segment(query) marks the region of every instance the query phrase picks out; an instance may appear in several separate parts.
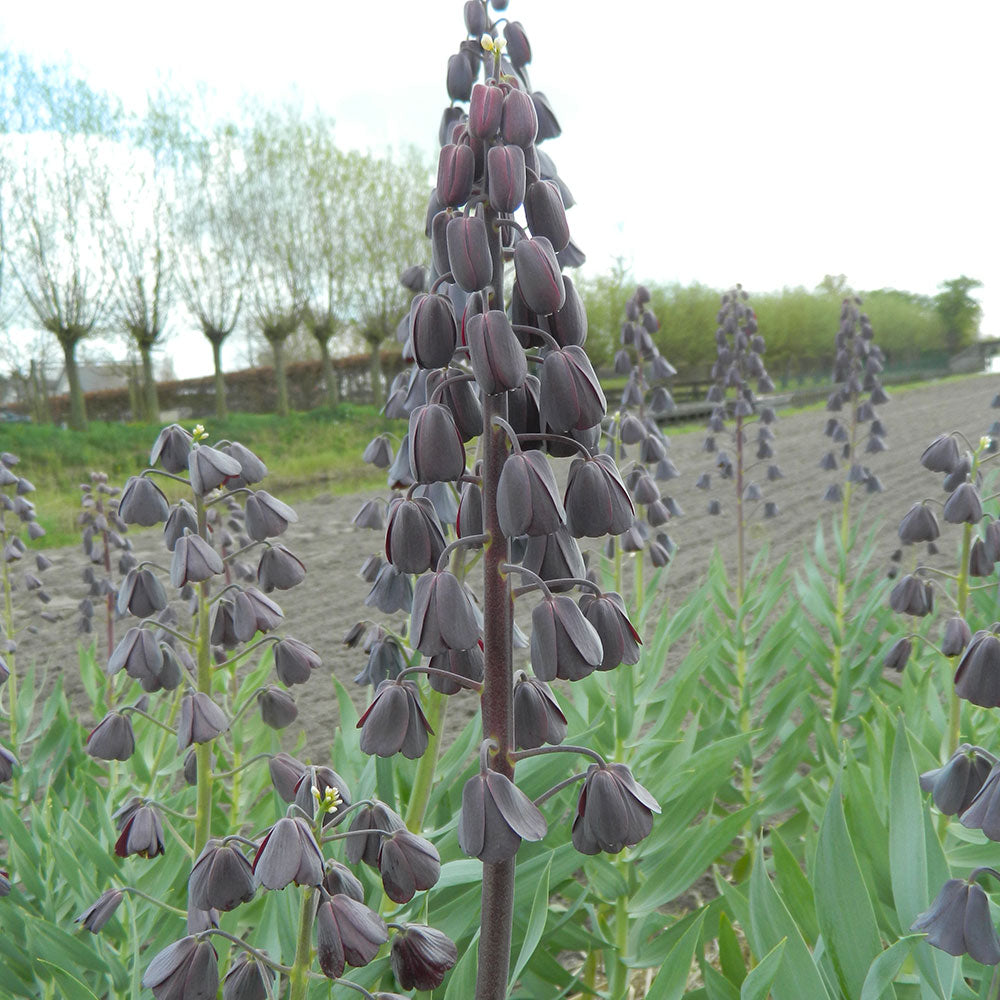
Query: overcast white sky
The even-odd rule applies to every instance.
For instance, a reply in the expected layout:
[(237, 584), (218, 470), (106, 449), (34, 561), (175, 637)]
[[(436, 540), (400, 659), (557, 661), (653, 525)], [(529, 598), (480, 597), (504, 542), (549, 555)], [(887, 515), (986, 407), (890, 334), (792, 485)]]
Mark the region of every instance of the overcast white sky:
[[(532, 85), (546, 93), (562, 123), (563, 136), (546, 146), (578, 200), (569, 217), (574, 237), (589, 256), (588, 270), (605, 270), (619, 254), (631, 262), (637, 279), (708, 283), (722, 288), (740, 280), (751, 292), (796, 285), (815, 286), (826, 273), (844, 273), (857, 290), (889, 286), (932, 294), (941, 280), (963, 274), (983, 280), (984, 334), (1000, 335), (1000, 202), (997, 56), (1000, 5), (994, 0), (952, 3), (886, 0), (699, 2), (510, 0), (507, 15), (522, 22), (533, 47)], [(69, 60), (96, 87), (116, 92), (133, 107), (164, 78), (183, 90), (204, 82), (217, 108), (232, 109), (244, 91), (279, 101), (295, 88), (306, 105), (319, 105), (334, 115), (341, 144), (375, 151), (410, 143), (434, 151), (448, 58), (464, 35), (461, 0), (331, 0), (283, 3), (174, 0), (171, 4), (52, 0), (42, 4), (0, 4), (0, 36), (7, 47), (46, 61)], [(177, 369), (184, 375), (210, 369), (210, 350), (184, 338)]]

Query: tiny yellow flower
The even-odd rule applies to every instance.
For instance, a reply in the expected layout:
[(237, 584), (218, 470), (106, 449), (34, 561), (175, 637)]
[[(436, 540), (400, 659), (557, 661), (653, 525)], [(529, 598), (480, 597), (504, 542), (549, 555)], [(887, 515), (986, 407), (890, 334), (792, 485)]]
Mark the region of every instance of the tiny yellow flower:
[(481, 47), (487, 51), (494, 51), (495, 42), (492, 36), (487, 33), (483, 33), (480, 40)]

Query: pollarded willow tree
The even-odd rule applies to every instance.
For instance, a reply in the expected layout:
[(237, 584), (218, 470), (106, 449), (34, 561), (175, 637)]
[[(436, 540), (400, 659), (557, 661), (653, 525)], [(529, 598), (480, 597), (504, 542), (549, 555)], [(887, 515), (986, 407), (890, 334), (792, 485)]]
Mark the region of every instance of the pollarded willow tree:
[(109, 148), (106, 139), (81, 135), (64, 135), (37, 141), (23, 141), (11, 180), (8, 248), (10, 265), (36, 321), (56, 338), (62, 350), (70, 398), (69, 427), (86, 429), (86, 410), (77, 361), (78, 345), (97, 330), (109, 315), (113, 290), (112, 271), (102, 249), (106, 244), (110, 191)]
[(212, 348), (214, 369), (216, 417), (222, 421), (227, 413), (225, 380), (222, 368), (222, 345), (233, 331), (241, 314), (249, 267), (241, 220), (245, 175), (239, 168), (238, 146), (231, 132), (219, 129), (202, 151), (175, 179), (179, 197), (170, 221), (172, 244), (177, 263), (176, 278), (180, 294), (189, 312), (195, 317)]

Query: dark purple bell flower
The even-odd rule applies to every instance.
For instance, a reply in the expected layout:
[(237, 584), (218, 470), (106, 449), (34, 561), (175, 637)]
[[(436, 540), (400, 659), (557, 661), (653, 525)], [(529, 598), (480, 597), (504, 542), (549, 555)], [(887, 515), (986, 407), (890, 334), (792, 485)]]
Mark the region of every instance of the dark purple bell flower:
[(271, 757), (269, 761), (269, 771), (272, 783), (276, 791), (283, 801), (290, 804), (295, 801), (295, 788), (307, 770), (306, 765), (288, 754), (281, 752)]
[(942, 767), (921, 774), (919, 779), (921, 790), (931, 792), (935, 806), (945, 815), (957, 815), (964, 812), (969, 808), (988, 778), (995, 761), (978, 747), (962, 744)]
[(505, 776), (496, 771), (488, 770), (469, 779), (463, 789), (462, 804), (457, 831), (459, 845), (466, 855), (479, 858), (485, 863), (494, 864), (514, 858), (522, 840), (539, 841), (544, 837), (547, 830), (545, 819), (532, 801)]
[[(483, 432), (482, 406), (475, 382), (466, 379), (454, 381), (444, 386), (439, 395), (439, 401), (451, 411), (454, 418), (456, 427), (464, 443), (478, 436)], [(428, 372), (427, 381), (427, 392), (429, 397), (433, 394), (439, 383), (448, 377), (465, 374), (460, 368), (451, 367), (444, 370), (436, 370)]]
[(410, 611), (413, 599), (413, 588), (409, 575), (402, 573), (389, 563), (385, 563), (380, 567), (369, 592), (364, 602), (366, 606), (373, 606), (387, 614), (399, 611)]
[(318, 886), (322, 880), (324, 863), (322, 853), (309, 826), (303, 819), (286, 817), (278, 820), (261, 842), (253, 861), (253, 871), (259, 881), (266, 889), (279, 890), (294, 882), (297, 885)]
[(933, 609), (933, 597), (929, 582), (922, 581), (915, 576), (907, 574), (897, 582), (890, 594), (890, 605), (895, 612), (920, 617), (930, 614)]
[(503, 466), (497, 489), (497, 508), (501, 529), (507, 538), (523, 535), (549, 535), (565, 522), (566, 516), (552, 469), (545, 455), (536, 451), (527, 451), (510, 455)]
[(519, 749), (535, 749), (546, 743), (557, 745), (565, 738), (567, 721), (548, 685), (535, 677), (530, 677), (522, 671), (518, 671), (515, 676), (513, 699), (514, 729), (515, 746)]
[(969, 575), (978, 578), (992, 577), (994, 569), (994, 562), (988, 555), (983, 539), (977, 538), (972, 542), (969, 558)]
[(290, 523), (298, 522), (298, 516), (292, 508), (263, 490), (258, 490), (246, 501), (246, 530), (248, 535), (257, 542), (282, 534)]
[(952, 473), (960, 464), (961, 458), (957, 441), (952, 435), (942, 435), (935, 439), (923, 452), (920, 459), (921, 464), (930, 471), (948, 473)]
[(98, 933), (113, 915), (124, 898), (124, 894), (121, 889), (114, 888), (104, 891), (97, 901), (75, 919), (75, 923), (80, 923), (87, 930), (94, 934)]
[(329, 767), (321, 766), (308, 766), (294, 787), (294, 803), (312, 819), (315, 813), (316, 804), (314, 788), (321, 798), (327, 800), (323, 822), (324, 827), (330, 823), (347, 807), (351, 804), (351, 795), (347, 784), (341, 776)]
[(159, 462), (166, 471), (177, 475), (187, 470), (189, 453), (191, 449), (192, 437), (188, 432), (175, 423), (163, 428), (159, 433), (150, 454), (149, 463), (152, 466)]
[(971, 640), (972, 636), (971, 630), (964, 619), (958, 616), (947, 619), (940, 647), (943, 654), (948, 657), (959, 656), (964, 650)]
[(347, 965), (362, 967), (374, 959), (382, 945), (388, 941), (388, 929), (381, 917), (361, 902), (346, 895), (321, 893), (316, 915), (317, 958), (323, 974), (332, 979), (339, 978)]
[(539, 392), (541, 421), (557, 434), (574, 429), (583, 430), (599, 424), (606, 412), (607, 402), (599, 381), (585, 352), (577, 345), (570, 345), (560, 350), (548, 352), (543, 363)]
[[(529, 537), (524, 552), (522, 564), (547, 582), (569, 578), (583, 578), (586, 574), (586, 567), (578, 543), (565, 527), (561, 527), (551, 535)], [(553, 589), (557, 591), (571, 589), (572, 585), (560, 585)]]
[(474, 292), (484, 289), (492, 279), (492, 261), (485, 221), (477, 216), (456, 216), (447, 223), (446, 238), (450, 270), (457, 284), (466, 292)]
[(562, 279), (566, 294), (564, 305), (554, 314), (549, 317), (549, 327), (553, 336), (560, 345), (564, 347), (571, 344), (582, 345), (587, 338), (588, 324), (586, 309), (578, 292), (570, 277), (564, 274)]
[[(412, 301), (409, 316), (409, 331), (415, 363), (425, 369), (436, 369), (448, 365), (454, 353), (458, 340), (457, 322), (451, 301), (445, 296), (437, 294), (417, 294)], [(463, 147), (467, 152), (469, 147)]]
[(483, 505), (481, 488), (477, 483), (463, 483), (460, 499), (456, 524), (457, 537), (462, 538), (469, 537), (483, 533)]
[(220, 556), (205, 539), (196, 534), (187, 534), (176, 540), (171, 565), (171, 585), (178, 588), (188, 583), (198, 583), (209, 579), (213, 576), (224, 572), (224, 565)]
[(486, 313), (472, 316), (466, 324), (465, 333), (470, 352), (470, 361), (477, 383), (486, 395), (496, 395), (521, 387), (527, 375), (527, 364), (524, 352), (505, 314), (498, 310), (491, 310)]
[(440, 858), (437, 851), (429, 841), (404, 829), (393, 832), (391, 836), (382, 838), (378, 851), (377, 863), (386, 895), (396, 903), (407, 903), (416, 892), (432, 888), (440, 878)]
[(603, 647), (598, 632), (587, 620), (578, 606), (568, 596), (544, 597), (533, 610), (530, 655), (533, 671), (540, 679), (548, 681), (557, 678), (568, 680), (579, 680), (593, 672), (603, 661)]
[(166, 594), (158, 579), (153, 572), (147, 569), (132, 569), (127, 573), (118, 590), (116, 606), (119, 614), (124, 615), (126, 611), (139, 618), (146, 618), (164, 609), (167, 605)]
[(934, 540), (940, 536), (939, 526), (932, 510), (925, 504), (919, 503), (912, 506), (900, 522), (898, 532), (900, 540), (905, 544), (910, 544)]
[(191, 485), (195, 493), (202, 496), (240, 476), (242, 471), (239, 461), (219, 450), (205, 445), (191, 448), (188, 459), (188, 466)]
[(387, 469), (392, 464), (393, 454), (392, 445), (387, 435), (381, 434), (373, 438), (366, 447), (362, 455), (362, 459), (366, 464), (371, 464), (377, 468)]
[(468, 595), (458, 578), (447, 570), (424, 574), (418, 579), (415, 587), (411, 615), (411, 640), (415, 648), (429, 656), (450, 649), (467, 649), (476, 644), (480, 636), (480, 630)]
[(287, 692), (274, 686), (268, 686), (260, 691), (257, 696), (262, 720), (268, 726), (276, 730), (285, 728), (297, 719), (298, 711), (294, 698)]
[(567, 529), (576, 537), (602, 537), (607, 534), (620, 534), (631, 525), (634, 514), (633, 504), (612, 456), (600, 454), (591, 459), (574, 459), (567, 480), (565, 503)]
[(124, 714), (112, 711), (108, 713), (89, 734), (86, 741), (86, 751), (90, 756), (104, 760), (118, 760), (123, 761), (129, 759), (135, 750), (135, 737), (130, 718)]
[[(405, 434), (402, 438), (394, 459), (387, 473), (387, 484), (390, 489), (404, 489), (412, 485), (414, 481), (411, 469), (409, 447), (409, 435)], [(398, 418), (403, 419), (407, 417), (406, 411), (400, 411)]]
[(177, 727), (178, 752), (180, 753), (193, 743), (206, 743), (217, 737), (230, 726), (223, 710), (214, 703), (209, 695), (203, 692), (196, 692), (182, 697)]
[[(470, 648), (463, 650), (449, 650), (433, 655), (428, 662), (429, 667), (450, 672), (472, 681), (482, 682), (484, 674), (484, 656), (481, 642), (478, 642)], [(431, 673), (428, 678), (429, 685), (433, 690), (452, 696), (462, 689), (461, 684)]]
[(465, 450), (451, 411), (442, 404), (432, 403), (415, 408), (409, 419), (409, 458), (413, 479), (419, 483), (428, 483), (459, 480), (465, 469)]
[(273, 984), (270, 993), (265, 983), (265, 976), (272, 985), (275, 978), (274, 971), (254, 959), (249, 953), (240, 951), (226, 975), (223, 982), (223, 1000), (267, 1000), (273, 993)]
[(357, 527), (381, 531), (384, 527), (384, 502), (379, 499), (372, 499), (365, 502), (352, 519), (352, 523)]
[(259, 632), (264, 633), (271, 632), (280, 625), (284, 618), (282, 610), (275, 602), (254, 587), (249, 587), (236, 592), (233, 602), (233, 631), (240, 642), (247, 642)]
[(410, 681), (386, 680), (379, 684), (373, 701), (358, 721), (357, 728), (361, 729), (360, 748), (366, 754), (388, 757), (400, 752), (409, 759), (416, 759), (422, 756), (427, 747), (428, 735), (433, 733), (420, 705), (418, 687)]
[(557, 119), (545, 94), (537, 90), (531, 93), (531, 99), (535, 107), (538, 120), (538, 129), (536, 141), (540, 143), (548, 139), (557, 138), (561, 133), (561, 128)]
[(119, 500), (118, 515), (127, 524), (136, 524), (146, 527), (165, 521), (169, 514), (169, 505), (163, 492), (147, 477), (130, 477), (126, 483)]
[(155, 1000), (214, 1000), (218, 993), (219, 981), (217, 955), (210, 941), (189, 935), (163, 949), (152, 960), (146, 970), (141, 984), (152, 991)]
[(165, 545), (170, 552), (174, 550), (177, 540), (187, 533), (197, 534), (198, 530), (196, 513), (193, 507), (184, 499), (171, 507), (163, 529)]
[(370, 645), (365, 669), (354, 678), (356, 683), (376, 687), (384, 680), (395, 677), (407, 666), (405, 656), (397, 640), (383, 633)]
[(538, 315), (547, 315), (558, 312), (565, 303), (566, 294), (559, 265), (551, 242), (546, 236), (538, 236), (530, 239), (522, 239), (516, 245), (514, 251), (514, 263), (520, 292), (527, 306)]
[(979, 523), (983, 516), (982, 503), (977, 489), (972, 483), (966, 482), (957, 486), (945, 503), (943, 511), (944, 520), (954, 524), (965, 523), (974, 525)]
[[(513, 66), (519, 69), (531, 61), (531, 48), (527, 36), (521, 23), (517, 21), (508, 21), (504, 26), (504, 37), (507, 43), (506, 52)], [(428, 987), (417, 987), (422, 990)]]
[(524, 206), (528, 227), (534, 237), (545, 237), (549, 242), (554, 252), (562, 251), (570, 242), (570, 233), (564, 205), (558, 185), (554, 181), (540, 180), (530, 185), (524, 195)]
[(106, 673), (111, 677), (123, 668), (132, 677), (141, 681), (158, 677), (163, 667), (163, 654), (154, 634), (150, 629), (135, 627), (128, 629), (113, 651), (106, 668)]
[(226, 483), (228, 489), (235, 489), (244, 487), (261, 481), (267, 476), (267, 468), (264, 462), (254, 453), (239, 442), (233, 441), (220, 446), (219, 450), (237, 461), (240, 467), (240, 473)]
[(197, 752), (195, 748), (190, 748), (185, 756), (183, 764), (183, 775), (185, 783), (189, 786), (194, 787), (197, 783)]
[(328, 860), (324, 874), (322, 887), (331, 896), (342, 894), (362, 903), (366, 900), (364, 886), (348, 867), (336, 861)]
[(525, 197), (526, 176), (524, 151), (520, 146), (512, 144), (494, 146), (488, 150), (487, 159), (488, 195), (491, 207), (502, 213), (513, 213), (520, 207)]
[(213, 646), (220, 646), (225, 649), (234, 649), (239, 645), (240, 641), (235, 633), (234, 620), (234, 603), (230, 600), (222, 598), (215, 605), (213, 610), (210, 639)]
[(393, 940), (390, 955), (393, 972), (397, 982), (403, 989), (433, 990), (441, 985), (445, 975), (457, 962), (458, 952), (454, 942), (440, 931), (424, 925), (406, 924)]
[(972, 801), (960, 816), (960, 821), (964, 827), (981, 830), (991, 841), (1000, 841), (1000, 765), (994, 763)]
[(250, 863), (235, 844), (227, 844), (219, 840), (211, 839), (194, 863), (188, 882), (188, 895), (189, 905), (202, 910), (214, 909), (227, 912), (252, 899), (256, 891), (256, 881)]
[(966, 954), (982, 964), (994, 966), (1000, 963), (1000, 940), (993, 925), (986, 893), (977, 883), (959, 879), (948, 879), (928, 910), (917, 917), (910, 930), (927, 932), (926, 942), (957, 958)]
[(886, 654), (883, 661), (883, 666), (900, 673), (905, 667), (912, 652), (913, 644), (912, 640), (908, 637), (903, 637), (894, 642)]
[(610, 670), (621, 664), (631, 665), (639, 662), (641, 639), (627, 615), (623, 598), (615, 592), (606, 592), (598, 596), (590, 593), (583, 593), (579, 599), (579, 605), (586, 619), (594, 628), (600, 638), (603, 649), (603, 659), (597, 670)]
[(264, 592), (269, 593), (276, 589), (289, 590), (303, 581), (306, 573), (304, 564), (282, 544), (265, 546), (258, 564), (256, 576)]
[(385, 540), (386, 559), (401, 573), (420, 574), (435, 567), (446, 545), (432, 502), (424, 497), (411, 499), (396, 497), (390, 500)]
[(531, 146), (535, 141), (538, 130), (538, 116), (536, 108), (529, 95), (521, 90), (512, 89), (505, 96), (502, 107), (500, 129), (502, 139), (504, 143), (518, 145), (525, 149)]
[(122, 858), (135, 854), (148, 859), (164, 854), (164, 837), (162, 823), (156, 810), (150, 805), (142, 804), (137, 800), (133, 800), (115, 814), (119, 826), (120, 834), (115, 845), (115, 854)]
[(650, 833), (652, 826), (652, 814), (660, 812), (659, 805), (650, 793), (636, 781), (626, 765), (613, 763), (605, 766), (593, 764), (589, 767), (581, 792), (572, 831), (572, 840), (575, 848), (583, 854), (593, 855), (603, 851), (615, 854), (638, 843)]
[[(376, 802), (370, 806), (363, 806), (357, 810), (349, 828), (352, 833), (371, 830), (382, 830), (390, 833), (405, 830), (406, 826), (401, 817), (383, 802)], [(352, 836), (346, 840), (345, 852), (348, 859), (353, 865), (362, 862), (372, 868), (378, 870), (379, 847), (383, 836), (377, 833), (372, 833), (366, 836)]]
[(1000, 638), (991, 630), (980, 630), (972, 637), (959, 661), (954, 678), (955, 693), (958, 697), (985, 708), (1000, 707)]

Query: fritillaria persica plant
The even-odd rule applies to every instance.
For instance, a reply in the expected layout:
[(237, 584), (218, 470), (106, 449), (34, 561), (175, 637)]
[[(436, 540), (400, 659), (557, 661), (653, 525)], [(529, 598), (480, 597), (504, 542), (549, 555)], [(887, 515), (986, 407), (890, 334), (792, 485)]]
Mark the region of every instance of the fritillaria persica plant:
[[(483, 731), (477, 771), (464, 786), (457, 832), (462, 851), (484, 862), (476, 998), (494, 1000), (507, 996), (516, 852), (522, 842), (543, 839), (548, 826), (538, 805), (569, 782), (583, 780), (571, 840), (582, 853), (618, 852), (648, 835), (657, 804), (625, 768), (584, 747), (564, 746), (565, 721), (548, 681), (577, 679), (633, 661), (638, 638), (619, 596), (588, 582), (578, 539), (629, 532), (635, 510), (613, 456), (598, 452), (607, 400), (585, 350), (587, 317), (567, 268), (581, 264), (583, 255), (571, 240), (566, 211), (573, 199), (541, 145), (561, 131), (548, 101), (528, 80), (531, 47), (520, 23), (493, 19), (485, 2), (465, 3), (467, 38), (448, 62), (447, 87), (452, 102), (442, 117), (437, 181), (426, 216), (432, 263), (429, 289), (415, 294), (403, 333), (415, 369), (394, 385), (386, 411), (408, 419), (408, 431), (391, 459), (386, 438), (372, 443), (366, 457), (388, 468), (393, 496), (385, 520), (385, 564), (368, 563), (363, 574), (373, 582), (368, 602), (386, 612), (409, 610), (408, 654), (401, 636), (371, 628), (365, 640), (370, 656), (360, 680), (377, 686), (374, 700), (361, 721), (363, 749), (382, 756), (398, 752), (430, 761), (418, 771), (417, 790), (434, 767), (429, 724), (442, 694), (470, 686), (480, 693)], [(583, 754), (593, 763), (532, 802), (516, 784), (515, 764), (532, 755), (557, 752)], [(531, 601), (530, 673), (514, 670), (514, 601)], [(472, 551), (482, 562), (481, 611), (469, 583), (464, 557)], [(560, 489), (547, 455), (574, 458), (565, 490)], [(356, 522), (381, 527), (382, 511), (366, 504)], [(419, 270), (404, 273), (404, 283), (422, 288)], [(652, 450), (660, 436), (644, 428)], [(430, 693), (421, 690), (420, 674), (427, 674)], [(362, 625), (347, 638), (361, 639)]]
[[(325, 978), (372, 997), (362, 985), (342, 978), (345, 968), (369, 965), (392, 935), (392, 967), (401, 986), (433, 989), (456, 958), (453, 944), (433, 929), (406, 922), (406, 904), (437, 881), (441, 863), (432, 844), (408, 832), (399, 816), (378, 801), (353, 801), (346, 782), (330, 767), (308, 765), (284, 753), (245, 753), (265, 732), (289, 726), (299, 712), (290, 689), (307, 682), (322, 661), (306, 643), (277, 634), (285, 614), (270, 594), (289, 591), (304, 581), (304, 564), (277, 540), (297, 518), (293, 509), (258, 486), (268, 471), (259, 458), (238, 442), (222, 441), (210, 447), (200, 426), (191, 434), (176, 425), (163, 429), (152, 450), (150, 468), (126, 482), (117, 510), (125, 524), (162, 525), (168, 565), (132, 561), (117, 591), (116, 608), (137, 620), (113, 649), (106, 668), (112, 685), (121, 689), (107, 702), (114, 706), (87, 736), (86, 751), (100, 761), (129, 761), (143, 744), (142, 766), (113, 818), (119, 834), (113, 850), (119, 858), (159, 859), (178, 848), (192, 859), (184, 909), (128, 885), (110, 887), (78, 920), (97, 934), (129, 893), (164, 907), (185, 931), (151, 960), (141, 981), (158, 1000), (216, 997), (221, 984), (224, 1000), (249, 1000), (280, 995), (279, 976), (288, 981), (287, 997), (303, 1000), (311, 978)], [(239, 909), (259, 895), (287, 890), (300, 896), (294, 955), (270, 955), (251, 942), (260, 919), (241, 929)], [(243, 817), (252, 793), (244, 790), (245, 771), (266, 761), (279, 814), (264, 830), (247, 829)], [(350, 868), (332, 855), (341, 841), (347, 863), (368, 865), (379, 874), (385, 894), (400, 907), (389, 924), (365, 903), (366, 889)], [(249, 674), (242, 668), (250, 650), (266, 648), (271, 656)], [(169, 747), (175, 740), (185, 786), (178, 792)], [(218, 941), (229, 942), (227, 971), (215, 947)], [(155, 480), (165, 479), (171, 492), (186, 494), (171, 501)], [(122, 706), (137, 686), (143, 691), (138, 701)], [(149, 741), (134, 727), (156, 727)], [(153, 695), (164, 695), (161, 711), (150, 703)], [(239, 558), (257, 556), (254, 570)], [(274, 683), (266, 683), (267, 666), (273, 665)], [(254, 708), (261, 714), (257, 728), (250, 720)], [(177, 602), (191, 610), (182, 620)]]

